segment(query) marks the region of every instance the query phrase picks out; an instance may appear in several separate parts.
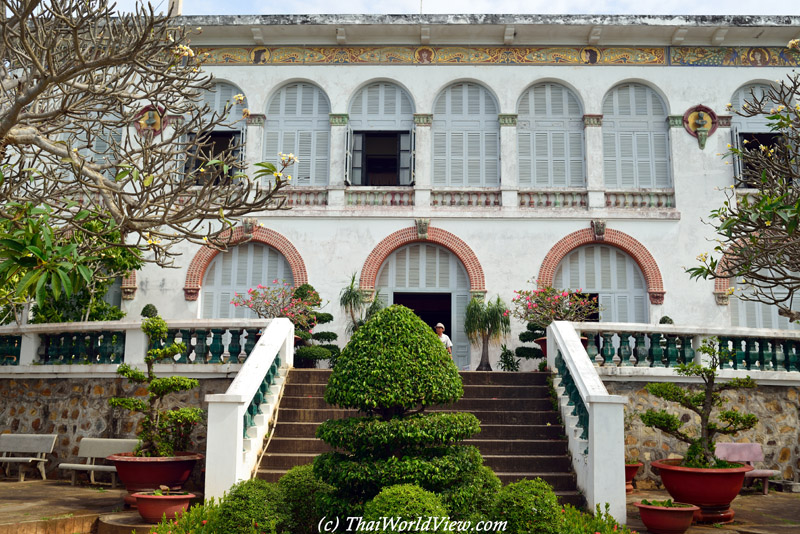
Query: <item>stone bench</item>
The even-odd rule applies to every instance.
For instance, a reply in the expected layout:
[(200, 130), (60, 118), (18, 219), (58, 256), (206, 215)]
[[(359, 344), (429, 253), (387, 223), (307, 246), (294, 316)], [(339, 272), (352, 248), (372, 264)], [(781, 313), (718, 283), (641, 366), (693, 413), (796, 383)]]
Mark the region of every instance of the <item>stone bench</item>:
[[(716, 443), (715, 455), (719, 458), (726, 461), (744, 463), (755, 466), (755, 462), (762, 462), (764, 458), (762, 447), (759, 443)], [(754, 469), (744, 474), (749, 486), (758, 478), (762, 481), (763, 494), (767, 496), (768, 492), (769, 478), (772, 476), (778, 476), (781, 471), (765, 469)]]
[(6, 476), (10, 476), (11, 464), (19, 464), (19, 481), (24, 482), (24, 469), (25, 465), (36, 464), (43, 480), (47, 480), (44, 465), (47, 461), (46, 455), (52, 453), (57, 438), (55, 434), (46, 435), (34, 434), (1, 434), (0, 439), (0, 464), (5, 464), (5, 470)]
[(80, 441), (77, 457), (86, 459), (85, 463), (61, 463), (58, 468), (71, 471), (71, 484), (75, 486), (76, 476), (79, 471), (87, 472), (91, 483), (95, 485), (95, 472), (106, 472), (111, 473), (111, 482), (112, 488), (116, 488), (116, 467), (112, 465), (95, 463), (99, 460), (103, 460), (113, 454), (128, 452), (132, 452), (138, 444), (138, 439), (85, 438)]

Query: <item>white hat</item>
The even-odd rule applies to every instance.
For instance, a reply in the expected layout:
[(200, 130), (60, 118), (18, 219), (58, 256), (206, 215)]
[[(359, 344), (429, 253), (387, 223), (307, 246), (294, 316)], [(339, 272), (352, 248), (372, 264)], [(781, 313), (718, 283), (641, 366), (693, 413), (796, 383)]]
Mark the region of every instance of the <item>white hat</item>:
[(443, 324), (441, 323), (437, 323), (434, 328), (434, 329), (439, 328), (445, 329), (443, 328), (445, 328)]

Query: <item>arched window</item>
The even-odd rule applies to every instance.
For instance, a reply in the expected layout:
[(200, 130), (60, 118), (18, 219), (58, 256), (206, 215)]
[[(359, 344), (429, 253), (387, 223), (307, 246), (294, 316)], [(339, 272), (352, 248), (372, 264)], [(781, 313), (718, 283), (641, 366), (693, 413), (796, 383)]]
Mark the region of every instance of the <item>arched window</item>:
[[(203, 118), (205, 124), (224, 116), (220, 123), (214, 125), (213, 130), (205, 133), (207, 137), (199, 141), (204, 144), (196, 158), (190, 158), (192, 168), (187, 168), (186, 172), (198, 170), (206, 161), (219, 159), (219, 155), (231, 149), (235, 158), (241, 161), (243, 157), (243, 144), (245, 140), (245, 123), (242, 118), (244, 109), (248, 108), (246, 99), (236, 103), (234, 97), (243, 92), (237, 87), (227, 82), (217, 82), (211, 91), (203, 91), (203, 103), (208, 106), (209, 111)], [(228, 175), (233, 174), (237, 170), (231, 170)]]
[[(736, 290), (730, 299), (731, 313), (731, 325), (735, 327), (782, 329), (800, 329), (800, 324), (790, 322), (786, 317), (779, 315), (779, 307), (759, 302), (739, 299), (736, 295), (746, 290), (747, 285), (740, 278), (736, 284)], [(779, 297), (782, 293), (776, 289), (774, 294)], [(786, 296), (788, 292), (784, 290), (782, 295)], [(796, 310), (797, 305), (791, 307)]]
[(518, 134), (519, 188), (564, 187), (584, 187), (586, 183), (585, 173), (583, 112), (577, 98), (570, 90), (561, 85), (553, 83), (542, 83), (529, 88), (519, 100), (517, 130)]
[(217, 254), (208, 266), (203, 279), (201, 300), (202, 318), (253, 318), (257, 317), (246, 307), (234, 307), (230, 303), (235, 293), (246, 294), (248, 289), (261, 284), (267, 286), (286, 283), (294, 284), (293, 274), (285, 257), (272, 247), (258, 243), (248, 243), (233, 247), (229, 251)]
[(586, 245), (573, 250), (562, 260), (556, 270), (553, 286), (557, 288), (581, 289), (586, 293), (596, 296), (601, 307), (600, 320), (606, 322), (648, 322), (648, 300), (647, 289), (642, 272), (634, 260), (621, 250), (605, 245)]
[(350, 104), (348, 125), (347, 158), (347, 171), (346, 180), (350, 185), (385, 186), (410, 185), (413, 180), (414, 123), (413, 118), (414, 108), (411, 98), (403, 88), (389, 82), (377, 82), (362, 88), (355, 96)]
[(435, 100), (432, 126), (433, 144), (433, 173), (432, 182), (435, 187), (449, 186), (496, 187), (500, 185), (499, 141), (500, 131), (498, 116), (498, 106), (494, 98), (486, 88), (472, 83), (457, 83), (446, 88)]
[(615, 87), (605, 98), (603, 106), (603, 145), (605, 186), (609, 189), (664, 188), (672, 187), (669, 153), (667, 111), (666, 105), (655, 91), (644, 85), (630, 83)]
[(286, 154), (293, 153), (299, 158), (298, 162), (288, 168), (286, 172), (292, 176), (291, 185), (325, 186), (328, 182), (329, 170), (330, 121), (329, 117), (330, 107), (329, 100), (323, 91), (316, 86), (306, 83), (294, 83), (281, 88), (271, 99), (267, 109), (264, 157), (265, 161), (276, 161), (278, 152)]
[(392, 253), (384, 262), (378, 272), (376, 287), (382, 300), (387, 304), (402, 304), (412, 309), (432, 328), (438, 322), (444, 323), (446, 332), (453, 342), (452, 357), (460, 369), (468, 369), (470, 364), (469, 343), (464, 332), (465, 311), (470, 299), (470, 284), (465, 268), (459, 259), (447, 249), (438, 245), (418, 244), (410, 244), (402, 247)]
[[(734, 113), (731, 120), (731, 145), (740, 150), (751, 148), (757, 149), (762, 145), (770, 148), (779, 142), (779, 134), (772, 131), (764, 114), (750, 117), (743, 117)], [(749, 84), (738, 89), (730, 99), (734, 110), (743, 110), (747, 101), (753, 102), (754, 98), (760, 100), (770, 91), (771, 87), (765, 84)], [(743, 170), (741, 158), (733, 157), (734, 172), (737, 177), (742, 176)]]

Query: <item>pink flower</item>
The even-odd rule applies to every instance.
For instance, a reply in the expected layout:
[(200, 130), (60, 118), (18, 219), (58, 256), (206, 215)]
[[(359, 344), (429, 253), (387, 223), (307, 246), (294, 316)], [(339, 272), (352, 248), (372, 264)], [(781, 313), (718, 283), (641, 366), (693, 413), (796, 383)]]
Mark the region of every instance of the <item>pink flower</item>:
[(539, 305), (534, 303), (532, 306), (533, 308), (537, 308), (538, 306)]
[(567, 291), (563, 291), (565, 292), (562, 292), (562, 296), (564, 296), (564, 297), (568, 296), (568, 292)]

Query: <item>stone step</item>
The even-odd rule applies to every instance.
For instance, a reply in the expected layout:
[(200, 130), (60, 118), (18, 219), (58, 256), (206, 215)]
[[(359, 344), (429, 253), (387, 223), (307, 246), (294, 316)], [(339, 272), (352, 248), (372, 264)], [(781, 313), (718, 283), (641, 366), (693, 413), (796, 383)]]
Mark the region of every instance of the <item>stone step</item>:
[(490, 466), (494, 472), (554, 472), (561, 471), (568, 472), (571, 468), (571, 461), (569, 457), (565, 455), (497, 455), (487, 454), (481, 451), (484, 460), (484, 464)]
[(289, 374), (286, 382), (287, 386), (291, 384), (321, 384), (326, 385), (330, 376), (332, 371), (329, 369), (299, 369), (293, 368)]
[[(558, 424), (558, 415), (551, 411), (514, 411), (510, 412), (469, 410), (477, 417), (481, 424), (494, 425), (537, 425)], [(345, 410), (328, 408), (311, 410), (307, 409), (285, 408), (280, 410), (279, 420), (285, 422), (312, 422), (321, 423), (330, 419), (340, 419), (358, 416), (358, 412), (354, 410)], [(441, 409), (445, 412), (462, 413), (451, 410)]]
[[(464, 385), (464, 394), (463, 399), (487, 398), (508, 399), (528, 398), (549, 399), (549, 391), (547, 386), (541, 385), (520, 386), (516, 385)], [(302, 383), (295, 382), (286, 384), (283, 396), (302, 397), (324, 397), (326, 383)]]
[(530, 479), (541, 478), (550, 484), (555, 491), (575, 491), (575, 475), (571, 473), (537, 472), (522, 472), (518, 471), (510, 472), (499, 472), (495, 471), (495, 473), (501, 481), (504, 486), (512, 482), (516, 482), (525, 479)]
[[(549, 373), (541, 372), (492, 372), (460, 371), (460, 375), (464, 385), (514, 385), (523, 386), (532, 385), (545, 386)], [(287, 384), (326, 384), (332, 372), (328, 369), (293, 369), (288, 378)]]
[(517, 439), (530, 440), (564, 440), (564, 430), (563, 426), (557, 424), (545, 425), (525, 425), (527, 426), (501, 424), (497, 425), (491, 424), (482, 424), (481, 429), (480, 438), (487, 440), (513, 440)]
[[(559, 440), (553, 439), (549, 440), (499, 439), (494, 440), (488, 439), (472, 439), (464, 441), (464, 444), (472, 445), (478, 447), (483, 455), (563, 455), (567, 453), (569, 443), (565, 440)], [(474, 436), (478, 438), (484, 438), (482, 431)]]
[(305, 438), (273, 437), (268, 448), (270, 453), (306, 453), (319, 454), (330, 451), (331, 447), (319, 439), (311, 437)]
[[(469, 399), (465, 398), (460, 399), (454, 404), (429, 407), (428, 411), (469, 411), (473, 410), (494, 411), (541, 411), (550, 410), (552, 405), (550, 398), (527, 398), (511, 399), (493, 398), (477, 399), (473, 398)], [(321, 397), (299, 396), (291, 396), (283, 395), (280, 404), (281, 409), (302, 409), (315, 410), (333, 408)]]

